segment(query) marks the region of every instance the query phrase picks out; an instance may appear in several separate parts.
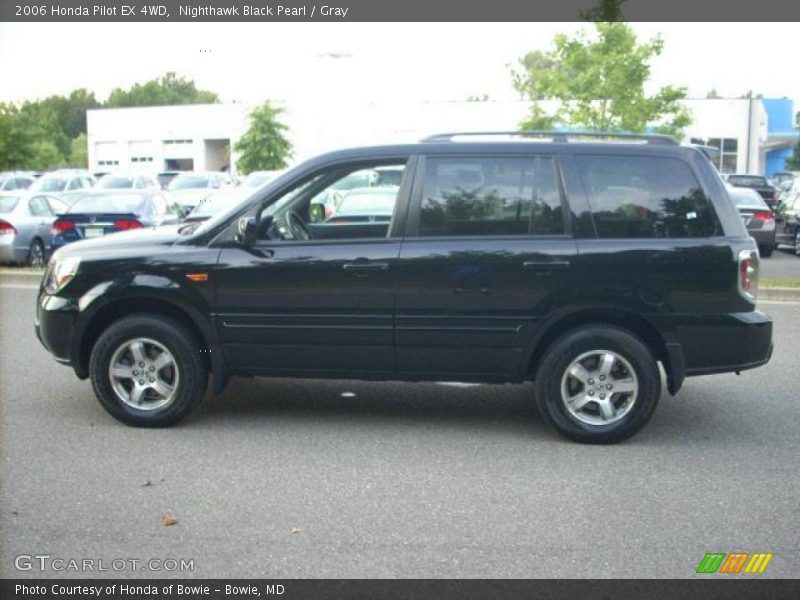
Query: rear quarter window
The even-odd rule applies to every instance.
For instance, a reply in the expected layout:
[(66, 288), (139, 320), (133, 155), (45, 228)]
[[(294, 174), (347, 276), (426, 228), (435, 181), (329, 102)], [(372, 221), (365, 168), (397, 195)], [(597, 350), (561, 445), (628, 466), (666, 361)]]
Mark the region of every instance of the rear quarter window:
[(720, 235), (721, 228), (712, 204), (706, 196), (688, 164), (679, 159), (664, 157), (613, 155), (581, 155), (576, 157), (580, 175), (587, 192), (598, 237), (603, 238), (699, 238)]

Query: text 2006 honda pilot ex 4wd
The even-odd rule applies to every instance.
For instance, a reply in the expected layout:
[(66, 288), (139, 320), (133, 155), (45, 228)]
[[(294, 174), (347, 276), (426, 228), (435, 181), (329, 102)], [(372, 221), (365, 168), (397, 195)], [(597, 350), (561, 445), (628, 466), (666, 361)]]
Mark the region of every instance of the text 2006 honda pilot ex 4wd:
[(535, 381), (535, 398), (546, 421), (573, 440), (609, 443), (627, 438), (642, 428), (654, 412), (661, 393), (660, 362), (669, 392), (676, 394), (687, 376), (743, 370), (765, 364), (771, 356), (772, 319), (754, 309), (759, 255), (717, 173), (701, 151), (658, 136), (625, 137), (530, 133), (513, 135), (461, 134), (435, 136), (417, 144), (345, 150), (315, 158), (275, 179), (244, 202), (200, 224), (127, 232), (70, 244), (52, 256), (38, 299), (36, 330), (47, 350), (91, 382), (103, 406), (120, 421), (138, 426), (165, 426), (177, 422), (201, 402), (211, 372), (215, 391), (220, 393), (231, 375), (492, 382)]

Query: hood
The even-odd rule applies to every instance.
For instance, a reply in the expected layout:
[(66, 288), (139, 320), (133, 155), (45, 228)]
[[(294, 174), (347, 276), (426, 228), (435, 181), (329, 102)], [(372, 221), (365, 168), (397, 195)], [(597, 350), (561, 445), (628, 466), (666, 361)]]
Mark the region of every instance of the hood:
[(110, 234), (106, 236), (78, 241), (66, 245), (57, 250), (54, 256), (61, 258), (69, 256), (76, 256), (80, 257), (95, 254), (101, 254), (123, 250), (129, 255), (151, 253), (158, 248), (171, 245), (182, 236), (177, 232), (184, 224), (176, 224), (150, 228), (138, 229)]

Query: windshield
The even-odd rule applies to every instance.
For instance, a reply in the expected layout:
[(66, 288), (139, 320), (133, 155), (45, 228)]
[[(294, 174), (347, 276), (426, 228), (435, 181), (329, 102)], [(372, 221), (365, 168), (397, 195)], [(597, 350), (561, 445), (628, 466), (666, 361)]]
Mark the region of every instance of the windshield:
[(67, 212), (72, 213), (136, 213), (145, 200), (145, 196), (138, 194), (113, 194), (95, 194), (83, 196), (76, 201)]
[(59, 192), (63, 191), (67, 183), (67, 179), (60, 177), (52, 177), (44, 176), (33, 182), (29, 188), (30, 191), (49, 192)]
[(731, 184), (749, 186), (763, 186), (767, 185), (766, 179), (764, 177), (756, 176), (729, 175), (728, 180)]
[(191, 189), (203, 189), (209, 187), (209, 177), (200, 175), (179, 175), (170, 182), (167, 189), (171, 191)]
[(14, 209), (17, 204), (19, 200), (19, 196), (0, 196), (0, 213), (10, 213)]
[(103, 189), (120, 189), (133, 188), (133, 179), (129, 177), (115, 176), (106, 176), (100, 179), (96, 187)]

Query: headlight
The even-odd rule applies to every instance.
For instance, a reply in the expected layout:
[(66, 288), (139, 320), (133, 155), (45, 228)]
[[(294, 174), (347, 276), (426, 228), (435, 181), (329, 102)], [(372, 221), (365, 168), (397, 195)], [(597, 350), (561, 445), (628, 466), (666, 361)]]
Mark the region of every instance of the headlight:
[(45, 277), (45, 289), (50, 294), (54, 294), (60, 291), (73, 279), (77, 272), (80, 264), (80, 259), (75, 257), (69, 257), (62, 259), (54, 257)]

